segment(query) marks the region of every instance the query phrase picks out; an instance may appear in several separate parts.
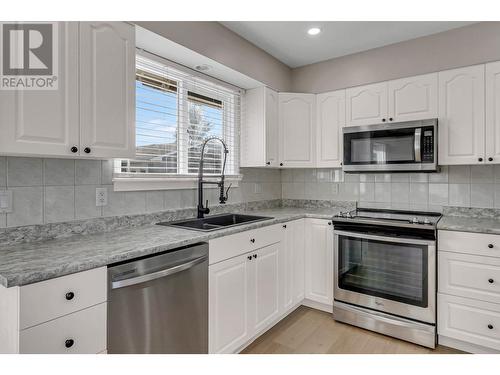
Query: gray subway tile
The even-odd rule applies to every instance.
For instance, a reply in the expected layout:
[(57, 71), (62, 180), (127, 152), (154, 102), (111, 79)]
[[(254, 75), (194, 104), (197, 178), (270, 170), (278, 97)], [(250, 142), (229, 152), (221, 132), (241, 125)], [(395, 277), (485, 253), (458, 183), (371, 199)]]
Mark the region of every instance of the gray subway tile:
[(390, 202), (391, 200), (391, 184), (389, 183), (380, 183), (376, 182), (375, 185), (375, 201), (378, 202)]
[(471, 207), (489, 208), (493, 207), (494, 203), (494, 185), (487, 183), (480, 184), (471, 184)]
[(440, 171), (438, 172), (433, 173), (429, 173), (429, 182), (432, 183), (447, 183), (448, 181), (448, 166), (440, 166)]
[(164, 192), (164, 205), (166, 209), (171, 209), (180, 208), (181, 206), (181, 191), (179, 190), (167, 190), (165, 191)]
[(150, 191), (146, 192), (146, 211), (149, 212), (156, 212), (164, 210), (164, 192), (162, 191)]
[(374, 202), (375, 200), (375, 183), (373, 182), (363, 182), (359, 184), (359, 197), (360, 201), (369, 202)]
[(6, 187), (7, 185), (7, 173), (6, 158), (4, 157), (0, 157), (0, 187)]
[(26, 186), (42, 186), (42, 159), (38, 158), (12, 157), (7, 157), (7, 184), (9, 187)]
[(493, 165), (475, 165), (470, 167), (471, 173), (471, 183), (493, 183), (494, 181), (494, 170)]
[(108, 160), (102, 160), (101, 163), (101, 184), (105, 185), (109, 185), (112, 184), (113, 174), (114, 162), (113, 158)]
[(409, 203), (409, 183), (407, 182), (392, 182), (391, 185), (391, 202), (396, 203)]
[(432, 183), (434, 184), (429, 184), (429, 205), (440, 205), (438, 206), (448, 205), (448, 184), (442, 183)]
[(449, 166), (449, 173), (448, 171), (449, 179), (449, 183), (470, 183), (471, 177), (471, 170), (470, 166), (466, 165), (456, 165), (454, 166)]
[(292, 172), (292, 181), (295, 182), (305, 182), (305, 174), (304, 169), (293, 169)]
[(350, 201), (359, 200), (359, 183), (355, 183), (345, 182), (347, 183), (339, 184), (339, 191), (338, 198), (339, 200), (343, 200)]
[(39, 224), (43, 224), (43, 187), (39, 186), (35, 187), (15, 187), (8, 189), (13, 191), (13, 206), (12, 204), (13, 211), (7, 214), (7, 226), (10, 227), (30, 225)]
[(397, 182), (399, 183), (404, 182), (408, 182), (410, 181), (410, 177), (408, 173), (393, 173), (391, 177), (391, 182)]
[(5, 228), (7, 224), (7, 214), (3, 213), (0, 213), (0, 228)]
[[(197, 190), (195, 189), (184, 189), (186, 190), (181, 190), (181, 207), (184, 208), (189, 208), (196, 207), (197, 203)], [(203, 202), (204, 205), (207, 202)]]
[[(102, 206), (96, 207), (96, 188), (101, 188), (101, 185), (76, 185), (75, 188), (75, 218), (79, 220), (80, 219), (86, 219), (100, 217), (102, 214)], [(109, 195), (109, 187), (107, 187), (108, 193)]]
[(52, 186), (73, 185), (75, 184), (75, 161), (70, 159), (44, 159), (44, 184)]
[(103, 216), (112, 216), (134, 214), (138, 214), (145, 213), (146, 209), (146, 197), (145, 192), (119, 192), (113, 191), (112, 185), (111, 187), (106, 186), (108, 189), (108, 204), (103, 207)]
[(101, 160), (75, 160), (75, 185), (92, 185), (101, 184)]
[(45, 186), (44, 203), (44, 222), (47, 223), (61, 222), (74, 220), (75, 216), (75, 190), (74, 186)]
[(463, 183), (459, 184), (449, 183), (449, 205), (454, 206), (469, 207), (471, 203), (471, 193), (470, 184)]
[(427, 206), (428, 202), (429, 189), (429, 185), (426, 183), (410, 183), (410, 187), (409, 200), (411, 205), (413, 206), (418, 205)]

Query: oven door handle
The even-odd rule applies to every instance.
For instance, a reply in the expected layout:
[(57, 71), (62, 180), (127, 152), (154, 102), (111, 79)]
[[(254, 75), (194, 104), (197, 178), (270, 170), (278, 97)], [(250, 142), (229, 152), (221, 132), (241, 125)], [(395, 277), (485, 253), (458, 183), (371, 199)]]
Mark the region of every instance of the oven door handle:
[(375, 235), (371, 235), (362, 233), (351, 232), (345, 231), (338, 231), (334, 230), (334, 235), (342, 235), (356, 238), (372, 240), (378, 240), (395, 243), (399, 243), (420, 245), (435, 246), (435, 241), (431, 240), (427, 240), (411, 239), (395, 237)]
[(420, 128), (416, 128), (415, 131), (414, 140), (415, 158), (415, 162), (421, 163), (421, 135), (422, 129)]

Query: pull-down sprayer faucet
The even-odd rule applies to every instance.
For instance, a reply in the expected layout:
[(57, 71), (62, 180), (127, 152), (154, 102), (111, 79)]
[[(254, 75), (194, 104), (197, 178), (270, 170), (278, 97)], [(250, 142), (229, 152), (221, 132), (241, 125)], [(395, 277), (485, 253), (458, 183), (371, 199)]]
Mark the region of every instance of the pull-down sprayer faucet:
[[(228, 192), (231, 187), (231, 184), (224, 193), (224, 183), (225, 177), (224, 173), (226, 164), (227, 155), (229, 151), (225, 143), (221, 138), (217, 137), (210, 137), (205, 139), (202, 145), (199, 165), (198, 178), (198, 195), (197, 218), (203, 218), (205, 214), (207, 214), (211, 211), (208, 207), (208, 199), (204, 208), (203, 203), (203, 184), (214, 184), (218, 185), (220, 190), (219, 201), (223, 205), (228, 199)], [(221, 174), (219, 182), (213, 181), (207, 181), (203, 180), (204, 155), (205, 149), (206, 144), (212, 140), (216, 140), (220, 141), (223, 146), (224, 157)]]

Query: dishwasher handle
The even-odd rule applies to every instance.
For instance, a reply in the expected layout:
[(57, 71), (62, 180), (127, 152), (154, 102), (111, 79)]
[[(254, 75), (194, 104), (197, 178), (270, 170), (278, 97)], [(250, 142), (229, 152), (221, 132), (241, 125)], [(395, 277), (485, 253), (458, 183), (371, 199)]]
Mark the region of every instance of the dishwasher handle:
[(175, 274), (191, 268), (194, 266), (207, 260), (208, 257), (206, 255), (201, 257), (196, 258), (185, 263), (151, 273), (135, 277), (129, 279), (125, 279), (117, 281), (113, 281), (111, 284), (111, 289), (116, 289), (133, 285), (142, 283)]

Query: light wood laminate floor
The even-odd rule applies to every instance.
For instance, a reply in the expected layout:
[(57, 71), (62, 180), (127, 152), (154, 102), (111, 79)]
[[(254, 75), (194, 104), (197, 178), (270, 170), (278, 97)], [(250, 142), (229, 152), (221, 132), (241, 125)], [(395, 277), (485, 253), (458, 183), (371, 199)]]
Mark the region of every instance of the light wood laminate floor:
[(447, 354), (462, 353), (453, 349), (441, 346), (434, 350), (349, 325), (334, 321), (331, 314), (303, 306), (302, 305), (241, 352), (244, 354), (370, 354)]

